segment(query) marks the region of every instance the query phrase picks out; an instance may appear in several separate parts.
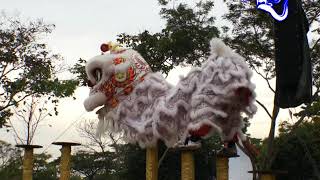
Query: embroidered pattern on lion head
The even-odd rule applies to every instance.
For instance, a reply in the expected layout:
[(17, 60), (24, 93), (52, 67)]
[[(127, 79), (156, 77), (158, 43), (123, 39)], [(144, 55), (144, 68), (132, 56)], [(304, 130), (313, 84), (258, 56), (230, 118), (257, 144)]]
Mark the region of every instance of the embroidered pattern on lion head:
[[(247, 114), (250, 118), (256, 111), (256, 107), (253, 103), (255, 98), (254, 87), (250, 80), (252, 73), (242, 57), (234, 52), (220, 40), (214, 38), (211, 42), (211, 56), (204, 62), (202, 66), (193, 68), (186, 77), (182, 77), (179, 83), (175, 86), (170, 85), (161, 74), (152, 72), (149, 66), (139, 53), (131, 49), (126, 49), (110, 43), (101, 47), (103, 51), (111, 50), (89, 60), (86, 65), (86, 70), (88, 77), (88, 83), (91, 88), (89, 96), (85, 101), (84, 105), (87, 111), (92, 111), (96, 108), (102, 106), (97, 112), (99, 121), (97, 134), (102, 134), (107, 131), (120, 132), (127, 141), (139, 143), (142, 147), (155, 145), (159, 139), (165, 142), (167, 146), (172, 147), (179, 141), (183, 141), (191, 132), (205, 137), (218, 132), (224, 140), (232, 139), (236, 133), (242, 138), (244, 138), (241, 128), (243, 127), (242, 114)], [(209, 127), (203, 132), (204, 127)]]

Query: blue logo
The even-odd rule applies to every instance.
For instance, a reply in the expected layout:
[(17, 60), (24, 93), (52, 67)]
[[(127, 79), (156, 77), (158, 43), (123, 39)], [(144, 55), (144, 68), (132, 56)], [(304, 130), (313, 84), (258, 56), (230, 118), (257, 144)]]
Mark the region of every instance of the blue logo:
[(273, 5), (280, 3), (281, 0), (256, 0), (257, 8), (267, 12), (275, 19), (279, 21), (283, 21), (288, 15), (288, 0), (284, 0), (283, 6), (283, 10), (281, 15), (277, 14), (277, 12), (273, 9)]

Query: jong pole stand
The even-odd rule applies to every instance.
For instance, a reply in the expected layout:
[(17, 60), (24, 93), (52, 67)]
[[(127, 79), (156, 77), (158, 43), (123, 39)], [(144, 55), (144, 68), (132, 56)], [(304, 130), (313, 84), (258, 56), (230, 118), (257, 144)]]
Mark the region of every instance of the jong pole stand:
[(42, 146), (38, 145), (23, 145), (19, 144), (21, 145), (16, 145), (16, 147), (23, 148), (24, 148), (23, 168), (23, 175), (22, 179), (25, 180), (32, 180), (33, 170), (33, 149), (38, 148), (42, 148)]
[(78, 146), (82, 144), (70, 142), (54, 142), (51, 144), (57, 145), (61, 145), (62, 147), (60, 151), (61, 151), (60, 169), (60, 180), (69, 180), (70, 178), (71, 156), (71, 146)]
[(236, 153), (229, 153), (226, 151), (222, 151), (224, 150), (220, 151), (216, 154), (216, 176), (217, 180), (229, 180), (229, 158), (235, 158), (240, 156)]

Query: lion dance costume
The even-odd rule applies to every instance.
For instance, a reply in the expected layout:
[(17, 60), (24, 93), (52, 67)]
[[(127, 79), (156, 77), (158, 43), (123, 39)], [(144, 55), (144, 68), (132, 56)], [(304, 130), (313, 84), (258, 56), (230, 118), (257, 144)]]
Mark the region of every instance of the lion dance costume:
[(190, 136), (203, 138), (208, 137), (214, 133), (219, 133), (223, 141), (230, 141), (236, 136), (243, 140), (246, 139), (242, 132), (243, 124), (243, 114), (252, 117), (257, 108), (253, 103), (255, 98), (254, 87), (250, 80), (252, 73), (245, 62), (243, 57), (234, 52), (219, 39), (214, 39), (210, 41), (211, 49), (211, 54), (201, 67), (194, 67), (175, 87), (168, 83), (160, 73), (152, 72), (148, 64), (139, 53), (131, 49), (126, 49), (110, 43), (101, 45), (101, 49), (104, 53), (89, 60), (86, 65), (86, 71), (88, 78), (88, 84), (91, 88), (89, 97), (85, 100), (84, 105), (87, 111), (93, 111), (96, 107), (101, 107), (97, 112), (99, 120), (97, 134), (102, 134), (107, 131), (118, 132), (129, 142), (138, 143), (142, 147), (152, 147), (160, 140), (164, 141), (169, 148), (173, 146), (178, 142), (182, 142)]

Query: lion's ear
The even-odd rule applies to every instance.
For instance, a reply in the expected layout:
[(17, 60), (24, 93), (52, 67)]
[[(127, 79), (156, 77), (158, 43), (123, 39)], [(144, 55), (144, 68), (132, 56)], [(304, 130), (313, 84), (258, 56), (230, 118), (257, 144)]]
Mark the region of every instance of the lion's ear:
[(219, 57), (229, 58), (243, 60), (245, 59), (239, 54), (233, 50), (222, 41), (222, 40), (218, 38), (214, 38), (210, 41), (210, 45), (211, 55), (213, 55)]
[(234, 53), (229, 47), (225, 45), (225, 44), (221, 39), (217, 38), (213, 38), (210, 42), (211, 50), (211, 54), (214, 54), (218, 56), (225, 57), (229, 57), (233, 55)]

